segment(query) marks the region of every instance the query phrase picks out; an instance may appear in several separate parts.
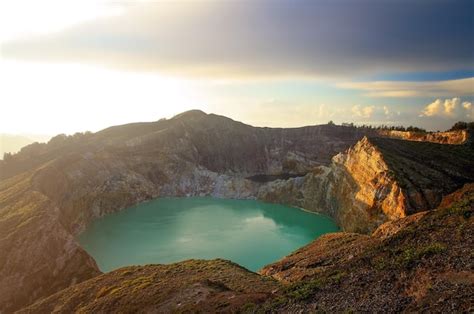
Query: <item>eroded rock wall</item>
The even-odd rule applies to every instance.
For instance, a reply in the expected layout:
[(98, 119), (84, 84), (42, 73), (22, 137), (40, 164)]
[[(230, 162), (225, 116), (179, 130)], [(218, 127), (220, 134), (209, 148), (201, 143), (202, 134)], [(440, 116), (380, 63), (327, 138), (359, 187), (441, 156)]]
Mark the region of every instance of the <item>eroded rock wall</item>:
[(406, 203), (404, 195), (384, 161), (380, 152), (372, 145), (368, 139), (364, 138), (346, 152), (337, 155), (333, 158), (332, 163), (329, 167), (319, 167), (302, 178), (295, 178), (285, 181), (277, 181), (266, 185), (259, 190), (258, 198), (267, 201), (284, 203), (327, 214), (335, 218), (339, 225), (346, 231), (367, 233), (385, 221), (396, 219), (406, 216)]
[(457, 145), (466, 143), (468, 140), (470, 135), (468, 130), (462, 130), (442, 132), (418, 132), (406, 131), (386, 130), (382, 130), (378, 132), (380, 135), (395, 138), (414, 141), (428, 142), (444, 144), (452, 144)]

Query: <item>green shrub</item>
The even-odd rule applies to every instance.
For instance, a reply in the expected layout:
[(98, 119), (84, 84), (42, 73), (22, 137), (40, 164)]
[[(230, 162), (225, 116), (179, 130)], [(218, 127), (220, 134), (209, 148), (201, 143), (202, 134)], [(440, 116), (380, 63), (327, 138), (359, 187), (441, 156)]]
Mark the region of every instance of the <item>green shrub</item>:
[(321, 288), (322, 284), (321, 280), (313, 280), (311, 281), (298, 283), (290, 286), (285, 291), (287, 296), (292, 299), (296, 301), (302, 301), (306, 300), (313, 295)]

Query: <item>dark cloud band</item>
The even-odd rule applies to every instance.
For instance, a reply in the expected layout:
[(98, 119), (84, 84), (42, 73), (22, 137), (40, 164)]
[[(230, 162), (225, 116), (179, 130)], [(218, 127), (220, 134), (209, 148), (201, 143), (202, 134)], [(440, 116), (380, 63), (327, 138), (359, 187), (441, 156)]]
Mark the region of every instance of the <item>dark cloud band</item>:
[(131, 7), (124, 15), (90, 22), (56, 34), (3, 44), (3, 55), (7, 57), (96, 63), (133, 70), (159, 71), (185, 74), (233, 76), (240, 75), (265, 76), (285, 75), (310, 76), (348, 76), (397, 71), (439, 71), (474, 67), (474, 34), (474, 1), (345, 1), (244, 1), (149, 3)]

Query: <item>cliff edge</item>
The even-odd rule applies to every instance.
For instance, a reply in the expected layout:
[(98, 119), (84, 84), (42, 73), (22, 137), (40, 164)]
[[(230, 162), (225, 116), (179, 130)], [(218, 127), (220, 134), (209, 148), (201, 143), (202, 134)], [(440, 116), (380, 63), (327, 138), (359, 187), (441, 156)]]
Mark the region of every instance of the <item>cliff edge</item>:
[(409, 141), (388, 138), (366, 137), (343, 153), (336, 155), (329, 166), (322, 166), (315, 168), (304, 177), (275, 181), (261, 188), (258, 197), (262, 200), (287, 204), (331, 215), (346, 232), (370, 233), (384, 222), (399, 219), (424, 210), (436, 208), (440, 203), (443, 197), (470, 182), (474, 182), (474, 148), (469, 145), (454, 145)]

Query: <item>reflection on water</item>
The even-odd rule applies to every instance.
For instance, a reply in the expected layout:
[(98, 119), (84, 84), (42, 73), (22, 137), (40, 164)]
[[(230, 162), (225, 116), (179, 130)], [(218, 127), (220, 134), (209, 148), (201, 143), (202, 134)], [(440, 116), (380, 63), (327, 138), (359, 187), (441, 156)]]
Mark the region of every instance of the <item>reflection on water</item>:
[(170, 263), (192, 258), (210, 259), (215, 258), (229, 259), (251, 270), (255, 271), (267, 264), (277, 260), (325, 233), (338, 231), (336, 224), (328, 217), (305, 212), (301, 210), (279, 205), (250, 200), (232, 200), (197, 197), (193, 198), (163, 198), (144, 203), (94, 221), (78, 238), (79, 242), (96, 260), (102, 271), (109, 271), (116, 268), (129, 265), (159, 263)]

